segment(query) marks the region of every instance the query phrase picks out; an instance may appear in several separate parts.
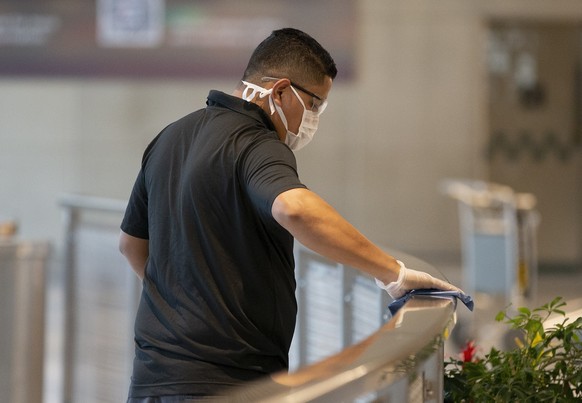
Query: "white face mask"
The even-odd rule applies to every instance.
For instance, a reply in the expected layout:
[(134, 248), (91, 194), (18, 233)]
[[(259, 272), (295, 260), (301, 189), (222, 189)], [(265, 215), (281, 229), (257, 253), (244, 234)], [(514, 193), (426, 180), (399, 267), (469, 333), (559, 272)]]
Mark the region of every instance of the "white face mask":
[[(304, 109), (300, 126), (297, 134), (288, 130), (288, 125), (287, 120), (283, 112), (281, 107), (274, 102), (272, 96), (269, 99), (271, 115), (277, 111), (286, 130), (285, 143), (289, 146), (291, 150), (296, 151), (307, 145), (313, 138), (318, 127), (319, 119), (319, 114), (307, 109), (303, 101), (295, 89), (291, 85), (291, 88), (299, 100)], [(243, 81), (246, 87), (242, 94), (242, 98), (249, 102), (253, 100), (258, 92), (260, 99), (268, 95), (272, 94), (272, 89), (267, 90), (264, 88), (249, 82)]]

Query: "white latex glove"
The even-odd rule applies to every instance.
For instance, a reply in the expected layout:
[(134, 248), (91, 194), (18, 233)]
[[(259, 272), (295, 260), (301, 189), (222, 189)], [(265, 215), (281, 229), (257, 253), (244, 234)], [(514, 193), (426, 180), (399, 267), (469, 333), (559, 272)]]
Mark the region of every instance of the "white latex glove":
[(463, 292), (462, 290), (445, 281), (436, 278), (425, 272), (408, 269), (401, 261), (397, 261), (400, 266), (400, 272), (397, 281), (386, 284), (379, 280), (375, 279), (377, 285), (388, 293), (393, 299), (398, 299), (407, 293), (405, 292), (415, 289), (424, 289), (433, 288), (445, 291), (456, 291)]

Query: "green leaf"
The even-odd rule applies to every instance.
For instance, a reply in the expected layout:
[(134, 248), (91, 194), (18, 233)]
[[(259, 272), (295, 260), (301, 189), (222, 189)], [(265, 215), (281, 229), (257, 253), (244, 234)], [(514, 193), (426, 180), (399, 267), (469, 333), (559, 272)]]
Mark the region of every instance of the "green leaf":
[(531, 311), (526, 307), (522, 307), (518, 308), (518, 311), (525, 315), (529, 316), (531, 315)]
[(578, 318), (571, 323), (567, 323), (569, 318), (554, 326), (544, 329), (543, 323), (551, 314), (561, 314), (565, 316), (560, 308), (566, 305), (560, 296), (548, 303), (533, 310), (523, 307), (517, 309), (518, 314), (511, 318), (507, 316), (507, 310), (498, 313), (495, 319), (499, 322), (503, 321), (515, 329), (523, 331), (525, 336), (524, 347), (505, 352), (492, 348), (479, 362), (467, 363), (451, 360), (451, 364), (445, 368), (445, 380), (451, 376), (455, 381), (455, 385), (450, 387), (451, 382), (445, 383), (447, 401), (502, 402), (508, 401), (539, 402), (564, 402), (577, 401), (582, 395), (582, 371), (580, 370), (582, 361), (582, 318)]

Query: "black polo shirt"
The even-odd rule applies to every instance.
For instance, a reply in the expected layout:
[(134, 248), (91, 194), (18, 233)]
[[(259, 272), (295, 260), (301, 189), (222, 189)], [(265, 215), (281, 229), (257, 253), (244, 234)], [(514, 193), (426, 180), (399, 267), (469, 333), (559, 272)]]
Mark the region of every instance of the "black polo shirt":
[(135, 327), (136, 350), (130, 396), (137, 397), (183, 394), (217, 394), (223, 389), (288, 367), (288, 353), (294, 329), (297, 309), (296, 303), (292, 236), (274, 220), (270, 211), (276, 196), (289, 189), (306, 187), (298, 180), (295, 157), (290, 149), (280, 141), (268, 116), (256, 105), (218, 91), (210, 91), (206, 108), (188, 115), (165, 128), (146, 149), (139, 174), (135, 183), (121, 228), (127, 234), (149, 240), (149, 255)]

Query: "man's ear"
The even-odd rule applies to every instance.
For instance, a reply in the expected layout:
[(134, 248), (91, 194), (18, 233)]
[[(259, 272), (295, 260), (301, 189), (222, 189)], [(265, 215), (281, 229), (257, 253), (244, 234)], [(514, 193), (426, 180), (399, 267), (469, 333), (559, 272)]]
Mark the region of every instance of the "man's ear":
[(279, 80), (274, 84), (273, 89), (273, 98), (274, 102), (278, 103), (280, 107), (282, 103), (281, 97), (284, 91), (291, 86), (290, 80), (285, 78)]

